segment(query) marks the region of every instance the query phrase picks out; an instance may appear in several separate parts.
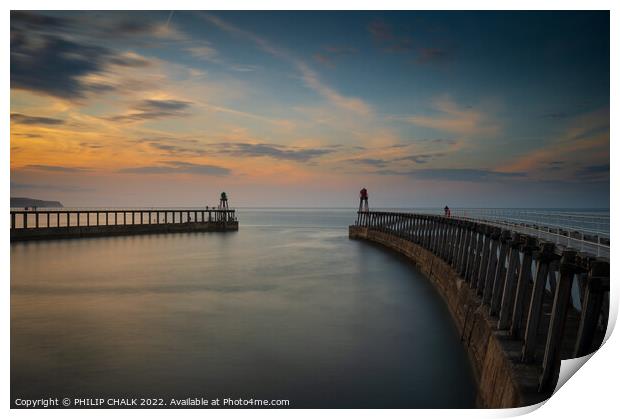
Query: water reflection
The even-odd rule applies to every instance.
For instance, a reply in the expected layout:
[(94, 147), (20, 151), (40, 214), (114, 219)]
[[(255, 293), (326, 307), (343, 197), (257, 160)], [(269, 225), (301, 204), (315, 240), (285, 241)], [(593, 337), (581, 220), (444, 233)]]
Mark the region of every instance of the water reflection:
[(106, 396), (145, 397), (229, 397), (290, 399), (292, 407), (470, 407), (474, 403), (474, 388), (470, 368), (447, 310), (431, 285), (405, 259), (364, 242), (348, 241), (346, 228), (351, 213), (310, 211), (274, 213), (245, 211), (239, 232), (133, 236), (11, 244), (11, 397), (102, 397)]

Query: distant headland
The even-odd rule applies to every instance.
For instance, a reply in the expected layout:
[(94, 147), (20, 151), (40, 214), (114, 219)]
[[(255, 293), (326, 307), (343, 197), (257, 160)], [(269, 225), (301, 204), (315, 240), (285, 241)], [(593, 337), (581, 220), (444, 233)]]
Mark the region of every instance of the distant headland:
[(10, 207), (13, 208), (34, 207), (55, 208), (61, 208), (64, 206), (58, 201), (51, 201), (41, 200), (23, 197), (10, 197)]

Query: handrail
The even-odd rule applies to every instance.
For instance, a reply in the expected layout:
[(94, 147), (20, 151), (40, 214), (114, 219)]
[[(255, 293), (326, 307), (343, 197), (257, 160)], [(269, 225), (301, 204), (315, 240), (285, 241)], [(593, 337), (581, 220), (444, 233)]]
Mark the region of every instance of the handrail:
[[(529, 210), (493, 209), (455, 209), (451, 210), (451, 217), (466, 220), (484, 222), (490, 225), (505, 227), (510, 227), (514, 230), (534, 235), (539, 238), (544, 238), (553, 241), (557, 244), (583, 251), (588, 251), (597, 256), (610, 256), (610, 246), (609, 219), (596, 224), (606, 226), (606, 229), (594, 229), (572, 224), (563, 223), (561, 224), (538, 219), (514, 218), (507, 215), (514, 213), (525, 213)], [(443, 209), (424, 208), (416, 211), (422, 214), (435, 215), (443, 215)]]
[(46, 228), (58, 229), (72, 227), (119, 226), (172, 224), (191, 223), (228, 223), (237, 221), (235, 209), (217, 209), (195, 208), (175, 209), (159, 208), (119, 209), (81, 209), (76, 210), (63, 208), (60, 209), (28, 210), (10, 210), (11, 230)]

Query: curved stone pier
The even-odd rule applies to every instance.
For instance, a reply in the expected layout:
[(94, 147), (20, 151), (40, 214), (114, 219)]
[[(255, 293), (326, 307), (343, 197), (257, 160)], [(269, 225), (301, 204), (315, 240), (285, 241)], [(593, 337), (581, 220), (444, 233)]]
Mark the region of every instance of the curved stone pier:
[[(413, 262), (434, 284), (449, 308), (469, 356), (478, 386), (477, 404), (481, 407), (502, 408), (531, 405), (550, 397), (557, 381), (560, 360), (589, 353), (600, 346), (607, 316), (602, 302), (608, 297), (609, 264), (566, 249), (555, 249), (552, 244), (537, 241), (529, 237), (476, 223), (425, 215), (369, 212), (360, 215), (358, 224), (349, 228), (349, 238), (367, 240), (401, 253)], [(570, 293), (574, 277), (581, 287), (580, 310), (576, 310), (570, 302)], [(536, 268), (536, 276), (531, 275), (532, 265)]]

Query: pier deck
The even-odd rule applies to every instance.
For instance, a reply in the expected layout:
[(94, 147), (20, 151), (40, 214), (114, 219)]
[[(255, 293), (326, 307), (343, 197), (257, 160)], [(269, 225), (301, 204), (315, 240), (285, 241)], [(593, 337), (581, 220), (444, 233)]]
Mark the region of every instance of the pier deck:
[(75, 209), (10, 210), (11, 221), (10, 236), (11, 241), (22, 241), (122, 235), (217, 231), (222, 232), (238, 230), (238, 222), (234, 209), (192, 209), (145, 208), (140, 209)]

